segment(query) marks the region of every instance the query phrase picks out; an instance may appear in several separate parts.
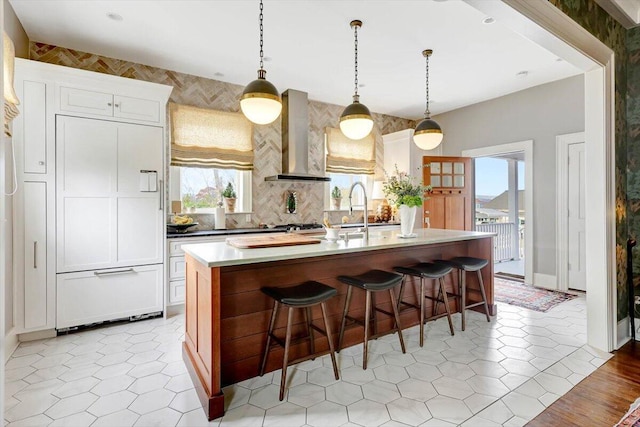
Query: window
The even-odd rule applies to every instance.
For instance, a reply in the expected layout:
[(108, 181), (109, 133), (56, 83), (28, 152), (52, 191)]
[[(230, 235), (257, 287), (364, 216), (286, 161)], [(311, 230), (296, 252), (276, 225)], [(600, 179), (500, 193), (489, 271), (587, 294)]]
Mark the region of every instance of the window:
[(188, 166), (171, 166), (170, 171), (171, 187), (170, 196), (172, 201), (181, 200), (183, 212), (211, 213), (222, 199), (221, 193), (228, 183), (232, 184), (237, 195), (237, 205), (236, 212), (251, 212), (251, 171), (244, 171), (232, 169), (187, 167)]
[[(359, 174), (350, 174), (328, 173), (328, 175), (331, 179), (326, 188), (325, 207), (326, 210), (335, 210), (331, 204), (331, 192), (336, 185), (341, 191), (342, 198), (340, 206), (340, 210), (349, 210), (349, 191), (354, 182), (361, 181), (367, 189), (368, 202), (371, 203), (371, 193), (372, 189), (373, 175)], [(353, 205), (362, 205), (364, 201), (363, 193), (361, 188), (354, 189), (352, 201)], [(361, 210), (362, 208), (358, 206), (357, 210)]]

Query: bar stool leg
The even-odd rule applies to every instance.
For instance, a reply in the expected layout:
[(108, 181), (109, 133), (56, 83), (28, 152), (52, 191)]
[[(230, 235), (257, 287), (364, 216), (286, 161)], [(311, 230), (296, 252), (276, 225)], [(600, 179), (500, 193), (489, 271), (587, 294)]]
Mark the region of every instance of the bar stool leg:
[(396, 305), (395, 296), (393, 292), (393, 289), (389, 289), (390, 296), (392, 308), (393, 310), (396, 323), (396, 326), (398, 334), (401, 347), (403, 353), (406, 353), (406, 350), (404, 341), (402, 333), (402, 330), (400, 322), (399, 315)]
[(424, 289), (424, 277), (420, 277), (420, 302), (419, 306), (420, 314), (420, 336), (419, 343), (420, 347), (423, 347), (424, 341), (424, 319), (425, 315), (424, 310), (424, 302), (425, 298)]
[[(310, 307), (306, 307), (304, 311), (305, 313), (305, 317), (307, 325), (307, 331), (309, 338), (310, 355), (311, 354), (315, 354), (315, 341), (313, 329), (311, 325), (312, 323), (312, 316), (311, 309)], [(314, 358), (311, 360), (315, 360), (315, 356)]]
[(461, 330), (464, 331), (466, 326), (466, 318), (465, 314), (466, 310), (466, 272), (463, 270), (459, 270), (460, 274), (460, 288), (461, 310)]
[(486, 317), (488, 322), (490, 322), (489, 311), (485, 290), (482, 277), (481, 270), (477, 270), (478, 277), (478, 281), (480, 288), (480, 290), (484, 304), (485, 312)]
[(372, 292), (371, 297), (371, 308), (372, 306), (371, 314), (371, 318), (372, 324), (373, 334), (376, 335), (378, 334), (377, 317), (377, 313), (376, 306), (377, 308), (376, 298), (376, 294)]
[(443, 277), (439, 278), (440, 285), (440, 289), (439, 293), (441, 293), (443, 297), (444, 305), (447, 313), (447, 317), (450, 329), (451, 335), (455, 335), (454, 330), (448, 299), (446, 291), (445, 282)]
[(346, 320), (351, 300), (353, 286), (349, 286), (347, 290), (347, 296), (346, 296), (341, 325), (339, 334), (339, 338), (337, 352), (339, 353), (342, 348), (343, 337), (346, 323)]
[(368, 354), (368, 345), (369, 327), (369, 323), (371, 307), (371, 291), (367, 290), (366, 289), (365, 308), (364, 336), (363, 351), (363, 370), (366, 370), (367, 366)]
[(267, 358), (271, 342), (273, 329), (274, 327), (275, 321), (279, 307), (279, 302), (275, 300), (270, 321), (267, 335), (267, 339), (264, 353), (262, 361), (259, 376), (263, 376), (266, 365)]
[(286, 377), (288, 362), (289, 351), (291, 338), (291, 330), (293, 314), (293, 309), (290, 307), (288, 307), (288, 316), (286, 333), (284, 354), (280, 388), (279, 399), (281, 401), (283, 400), (286, 381)]
[(321, 302), (321, 309), (325, 327), (326, 335), (328, 342), (334, 373), (335, 379), (339, 381), (339, 375), (335, 355), (333, 341), (329, 324), (326, 312), (325, 302)]
[(402, 302), (405, 284), (405, 282), (407, 275), (405, 274), (402, 275), (402, 280), (400, 285), (398, 297), (397, 302), (397, 307), (399, 311), (400, 305)]

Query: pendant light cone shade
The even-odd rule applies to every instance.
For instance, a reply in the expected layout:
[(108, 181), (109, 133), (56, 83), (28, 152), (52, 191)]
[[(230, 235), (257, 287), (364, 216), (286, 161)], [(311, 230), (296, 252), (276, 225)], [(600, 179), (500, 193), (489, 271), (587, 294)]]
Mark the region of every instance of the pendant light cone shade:
[(240, 103), (243, 114), (253, 123), (262, 125), (271, 123), (277, 119), (281, 113), (282, 107), (281, 99), (275, 86), (265, 79), (264, 74), (264, 70), (258, 70), (259, 77), (247, 85), (243, 92)]
[(264, 54), (263, 49), (263, 2), (260, 0), (260, 13), (259, 17), (260, 23), (260, 68), (258, 71), (258, 79), (251, 82), (246, 86), (241, 97), (240, 105), (243, 113), (251, 122), (262, 125), (271, 123), (279, 117), (282, 109), (282, 102), (279, 94), (275, 86), (266, 80), (266, 71), (264, 70), (263, 63)]
[(432, 150), (439, 146), (443, 138), (443, 133), (439, 124), (430, 118), (429, 103), (429, 57), (432, 55), (433, 51), (429, 49), (422, 51), (423, 56), (426, 58), (426, 103), (425, 116), (423, 120), (419, 122), (415, 129), (413, 137), (414, 142), (421, 150)]
[(355, 43), (355, 87), (353, 99), (353, 103), (346, 107), (341, 116), (339, 125), (342, 132), (349, 139), (357, 140), (365, 138), (371, 131), (373, 127), (373, 119), (369, 110), (365, 105), (359, 102), (358, 87), (358, 44), (357, 31), (362, 26), (362, 22), (358, 20), (353, 20), (350, 24), (350, 28), (354, 29)]

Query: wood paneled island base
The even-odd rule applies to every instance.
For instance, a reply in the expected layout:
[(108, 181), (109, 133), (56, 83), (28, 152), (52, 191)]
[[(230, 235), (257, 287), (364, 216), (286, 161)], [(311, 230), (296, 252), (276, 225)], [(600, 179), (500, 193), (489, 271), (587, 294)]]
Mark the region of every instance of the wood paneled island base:
[[(210, 420), (224, 415), (224, 398), (221, 388), (258, 375), (260, 361), (265, 342), (273, 302), (259, 290), (264, 286), (292, 286), (308, 280), (315, 280), (336, 288), (339, 294), (327, 302), (327, 314), (333, 331), (338, 331), (347, 288), (335, 278), (339, 275), (358, 275), (372, 268), (392, 271), (394, 266), (407, 265), (438, 259), (448, 259), (457, 256), (471, 256), (488, 259), (490, 264), (482, 271), (487, 298), (492, 315), (496, 313), (493, 288), (493, 234), (444, 230), (420, 230), (416, 239), (398, 239), (396, 231), (384, 232), (367, 242), (353, 241), (281, 248), (261, 249), (235, 249), (223, 243), (212, 243), (184, 246), (186, 258), (186, 328), (183, 357), (207, 416)], [(363, 342), (363, 331), (360, 326), (345, 331), (344, 348)], [(278, 347), (270, 352), (266, 372), (281, 369), (283, 350)], [(350, 312), (352, 316), (362, 316), (364, 312), (364, 292), (354, 292)], [(401, 311), (402, 328), (419, 324), (419, 313), (414, 308)], [(290, 348), (290, 360), (309, 353), (308, 340), (304, 340)], [(306, 336), (306, 329), (303, 314), (294, 317), (293, 336)], [(381, 315), (374, 323), (379, 334), (391, 330), (393, 320)], [(315, 352), (323, 354), (328, 352), (328, 345), (323, 336), (316, 336)], [(389, 295), (377, 295), (376, 305), (391, 311)], [(280, 316), (274, 332), (284, 335), (285, 316)], [(446, 278), (448, 292), (458, 288), (453, 274)], [(408, 285), (404, 299), (415, 303), (415, 294)], [(477, 287), (476, 275), (468, 275), (468, 286)], [(311, 312), (314, 321), (321, 322), (321, 314), (319, 310)], [(459, 310), (455, 298), (449, 298), (452, 310)], [(430, 300), (425, 300), (427, 313), (432, 309)], [(412, 284), (414, 279), (407, 277), (408, 284)], [(468, 296), (473, 302), (475, 292)]]

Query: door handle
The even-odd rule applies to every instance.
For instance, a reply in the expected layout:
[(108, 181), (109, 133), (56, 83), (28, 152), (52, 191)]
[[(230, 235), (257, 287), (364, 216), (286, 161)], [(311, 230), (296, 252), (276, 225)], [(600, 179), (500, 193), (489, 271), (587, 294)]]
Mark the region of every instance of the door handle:
[(162, 211), (164, 207), (164, 197), (163, 180), (159, 180), (159, 210)]
[(38, 242), (36, 241), (34, 241), (33, 248), (33, 268), (35, 269), (39, 268), (37, 266), (37, 246)]
[(127, 268), (125, 269), (109, 271), (94, 271), (94, 275), (97, 276), (102, 276), (119, 274), (134, 273), (135, 273), (134, 269), (132, 268)]

